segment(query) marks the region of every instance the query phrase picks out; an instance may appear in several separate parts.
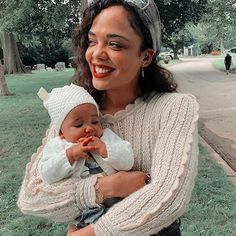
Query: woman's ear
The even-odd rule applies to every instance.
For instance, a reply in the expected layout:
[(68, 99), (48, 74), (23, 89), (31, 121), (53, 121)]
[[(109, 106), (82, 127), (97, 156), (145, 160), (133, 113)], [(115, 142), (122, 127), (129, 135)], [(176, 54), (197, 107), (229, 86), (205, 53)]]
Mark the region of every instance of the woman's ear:
[(143, 60), (142, 67), (147, 67), (152, 61), (155, 54), (154, 50), (150, 48), (146, 49), (143, 53), (144, 55)]

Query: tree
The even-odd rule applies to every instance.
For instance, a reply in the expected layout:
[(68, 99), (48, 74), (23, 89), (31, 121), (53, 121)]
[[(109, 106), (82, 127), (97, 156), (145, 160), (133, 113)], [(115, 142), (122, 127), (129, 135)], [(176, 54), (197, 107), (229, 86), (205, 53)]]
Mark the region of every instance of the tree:
[(178, 57), (178, 52), (179, 50), (184, 48), (184, 46), (191, 46), (195, 41), (195, 40), (192, 35), (190, 31), (189, 30), (189, 25), (187, 24), (184, 28), (180, 30), (176, 33), (174, 33), (168, 42), (169, 47), (171, 47), (173, 51), (174, 55), (174, 58), (177, 59)]
[(21, 60), (18, 49), (15, 36), (11, 33), (8, 33), (6, 29), (7, 22), (9, 23), (13, 23), (14, 19), (14, 17), (10, 18), (8, 14), (9, 14), (10, 6), (12, 6), (8, 4), (14, 4), (11, 0), (9, 1), (2, 0), (0, 4), (0, 21), (1, 25), (0, 30), (1, 34), (0, 35), (0, 40), (3, 51), (3, 55), (4, 63), (5, 73), (11, 74), (12, 73), (25, 73), (26, 69)]
[[(8, 32), (13, 32), (16, 36), (21, 55), (24, 62), (31, 66), (37, 63), (44, 63), (50, 66), (54, 66), (56, 62), (63, 60), (64, 61), (68, 60), (68, 51), (62, 47), (63, 43), (70, 37), (72, 28), (79, 20), (80, 1), (76, 0), (21, 0), (8, 0), (10, 1), (3, 0), (3, 3), (1, 3), (4, 7), (0, 11), (0, 22), (1, 28)], [(8, 49), (3, 51), (10, 51)]]
[(27, 72), (26, 68), (23, 64), (21, 60), (17, 45), (16, 41), (15, 36), (13, 33), (9, 33), (5, 31), (1, 31), (3, 32), (0, 32), (1, 43), (4, 57), (3, 56), (4, 63), (5, 73), (9, 74), (18, 73), (25, 73)]
[(174, 52), (178, 51), (180, 43), (176, 43), (179, 41), (181, 32), (184, 28), (186, 24), (190, 22), (197, 23), (200, 19), (203, 14), (204, 14), (207, 0), (159, 0), (155, 2), (159, 8), (162, 25), (162, 41), (164, 46), (172, 48)]
[(216, 50), (220, 49), (223, 53), (225, 48), (235, 47), (236, 35), (235, 27), (236, 21), (236, 1), (228, 1), (210, 0), (206, 7), (206, 12), (200, 21), (197, 25), (193, 25), (193, 24), (189, 26), (189, 30), (191, 34), (194, 39), (194, 44), (200, 49), (203, 54), (211, 53), (212, 50)]
[(230, 39), (236, 39), (235, 25), (236, 23), (236, 1), (234, 0), (228, 0), (224, 1), (216, 0), (209, 0), (209, 2), (207, 6), (207, 12), (204, 16), (201, 22), (203, 24), (207, 25), (208, 29), (207, 33), (209, 38), (210, 38), (214, 48), (218, 48), (224, 51), (224, 47), (223, 42), (226, 41), (230, 41)]
[(4, 68), (0, 60), (0, 95), (6, 96), (10, 95), (9, 90), (8, 90), (4, 74)]

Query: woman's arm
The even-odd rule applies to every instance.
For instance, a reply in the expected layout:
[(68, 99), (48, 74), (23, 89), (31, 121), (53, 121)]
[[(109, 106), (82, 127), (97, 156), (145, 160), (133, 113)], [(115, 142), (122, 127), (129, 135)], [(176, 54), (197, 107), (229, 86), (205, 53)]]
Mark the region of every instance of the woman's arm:
[[(39, 147), (36, 153), (32, 155), (31, 161), (27, 164), (23, 181), (19, 194), (17, 204), (21, 211), (25, 214), (37, 216), (60, 222), (68, 222), (74, 220), (80, 213), (83, 209), (95, 207), (100, 207), (96, 202), (96, 195), (94, 187), (97, 181), (97, 176), (95, 175), (84, 179), (76, 178), (69, 178), (50, 185), (42, 181), (38, 172), (38, 166), (40, 158), (42, 154), (43, 146), (46, 142), (50, 131), (50, 129), (46, 137), (43, 141), (43, 145)], [(122, 190), (118, 191), (113, 191), (114, 186), (112, 185), (113, 179), (120, 185), (117, 175), (122, 176), (121, 181), (128, 179), (130, 174), (133, 179), (133, 183), (125, 180), (126, 184), (125, 189), (132, 189), (134, 191), (140, 188), (140, 183), (144, 183), (144, 178), (145, 174), (139, 173), (127, 173), (123, 172), (123, 175), (118, 173), (113, 176), (103, 177), (105, 178), (99, 178), (99, 183), (101, 186), (106, 185), (103, 194), (105, 198), (108, 196), (119, 196), (124, 197), (129, 194), (130, 190), (122, 192)]]
[(99, 186), (99, 191), (102, 195), (104, 199), (115, 197), (124, 198), (135, 192), (139, 189), (140, 189), (146, 185), (146, 182), (149, 178), (147, 174), (143, 172), (139, 171), (125, 172), (127, 171), (122, 171), (110, 176), (106, 176), (97, 179), (97, 186)]
[(160, 127), (153, 152), (153, 156), (151, 174), (151, 182), (139, 190), (124, 199), (120, 202), (116, 204), (104, 215), (95, 223), (91, 226), (94, 228), (96, 236), (112, 236), (133, 235), (137, 236), (154, 234), (169, 225), (182, 215), (190, 199), (192, 190), (194, 185), (194, 180), (197, 172), (198, 154), (198, 137), (197, 130), (198, 106), (195, 100), (192, 96), (178, 94), (173, 96), (165, 103), (169, 105), (163, 109), (160, 123)]
[[(103, 196), (104, 200), (105, 199), (113, 197), (119, 197), (123, 198), (128, 196), (139, 189), (143, 187), (149, 179), (148, 175), (143, 172), (138, 171), (130, 172), (121, 171), (116, 174), (112, 176), (107, 176), (100, 178), (97, 179), (97, 183), (99, 186), (99, 190)], [(75, 226), (71, 225), (70, 224), (67, 234), (67, 236), (95, 236), (95, 232), (92, 226), (88, 226), (82, 229), (78, 230)], [(128, 186), (127, 183), (131, 183)]]

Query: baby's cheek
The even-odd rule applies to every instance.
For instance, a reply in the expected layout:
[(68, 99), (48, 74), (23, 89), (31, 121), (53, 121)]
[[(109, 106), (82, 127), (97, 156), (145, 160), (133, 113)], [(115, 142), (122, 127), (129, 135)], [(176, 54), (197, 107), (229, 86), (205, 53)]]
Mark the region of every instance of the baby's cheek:
[(98, 126), (97, 133), (97, 137), (99, 137), (100, 138), (103, 134), (103, 130), (101, 126), (99, 128)]

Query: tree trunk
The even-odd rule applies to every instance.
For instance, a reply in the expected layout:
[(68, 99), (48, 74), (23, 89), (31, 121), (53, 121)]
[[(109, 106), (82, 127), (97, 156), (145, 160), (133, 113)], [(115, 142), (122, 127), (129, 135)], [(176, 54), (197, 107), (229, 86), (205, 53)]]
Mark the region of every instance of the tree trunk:
[(0, 32), (0, 36), (3, 52), (4, 58), (4, 62), (5, 74), (23, 73), (27, 73), (27, 71), (21, 60), (16, 42), (16, 41), (15, 37), (13, 33), (9, 33), (5, 31), (1, 31), (3, 32)]
[(173, 59), (179, 59), (178, 54), (178, 49), (176, 48), (174, 48), (173, 51), (174, 56)]
[(5, 80), (4, 72), (4, 68), (1, 64), (0, 62), (0, 95), (4, 96), (8, 96), (10, 95), (9, 91), (7, 87), (7, 84)]

